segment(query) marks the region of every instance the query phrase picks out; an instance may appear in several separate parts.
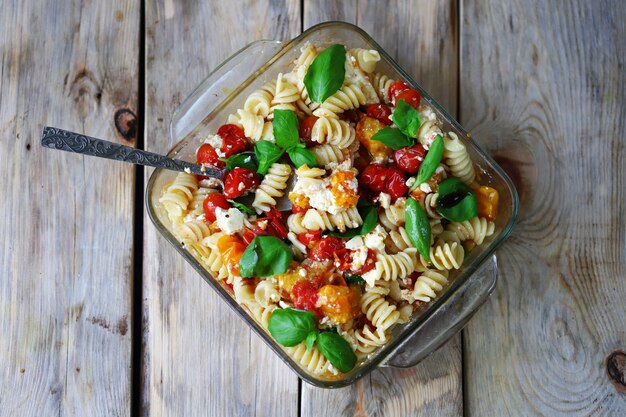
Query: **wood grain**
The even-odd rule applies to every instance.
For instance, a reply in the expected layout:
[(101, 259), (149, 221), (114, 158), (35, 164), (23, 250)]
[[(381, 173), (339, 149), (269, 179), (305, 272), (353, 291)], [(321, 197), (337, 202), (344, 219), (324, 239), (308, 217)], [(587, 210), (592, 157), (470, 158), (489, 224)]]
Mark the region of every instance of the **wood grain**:
[[(218, 296), (166, 241), (158, 233), (146, 216), (145, 227), (143, 293), (144, 297), (144, 347), (142, 396), (142, 415), (149, 416), (292, 416), (298, 413), (298, 378), (280, 360)], [(146, 149), (164, 153), (173, 143), (169, 142), (168, 127), (171, 116), (178, 105), (207, 74), (226, 58), (250, 42), (265, 38), (288, 39), (300, 33), (300, 2), (295, 0), (245, 2), (177, 2), (167, 0), (146, 2)]]
[[(404, 68), (453, 114), (456, 113), (458, 66), (457, 17), (456, 1), (437, 2), (400, 0), (387, 2), (367, 1), (337, 2), (316, 0), (305, 2), (304, 17), (305, 28), (326, 20), (342, 20), (356, 24), (370, 34)], [(405, 369), (386, 369), (376, 370), (353, 386), (335, 390), (322, 390), (306, 384), (302, 384), (302, 416), (339, 415), (372, 416), (457, 416), (462, 414), (461, 336), (459, 335), (416, 367)]]
[(138, 80), (139, 4), (131, 1), (116, 0), (108, 2), (64, 2), (4, 1), (0, 18), (0, 153), (4, 156), (0, 168), (0, 235), (4, 238), (0, 258), (0, 416), (123, 416), (131, 414), (131, 337), (132, 239), (134, 170), (132, 166), (44, 149), (39, 146), (40, 129), (46, 124), (83, 132), (133, 146), (135, 138), (131, 128), (135, 117), (128, 117), (119, 125), (127, 130), (124, 138), (116, 128), (115, 115), (118, 110), (127, 110), (131, 116), (136, 113)]
[(473, 416), (532, 415), (597, 415), (626, 416), (626, 396), (615, 388), (605, 370), (605, 357), (615, 350), (626, 348), (626, 195), (625, 106), (626, 9), (621, 1), (586, 2), (578, 1), (552, 3), (508, 0), (465, 2), (463, 6), (461, 93), (462, 122), (511, 174), (517, 185), (522, 201), (520, 219), (511, 239), (499, 252), (500, 279), (493, 297), (471, 322), (465, 334), (466, 411)]

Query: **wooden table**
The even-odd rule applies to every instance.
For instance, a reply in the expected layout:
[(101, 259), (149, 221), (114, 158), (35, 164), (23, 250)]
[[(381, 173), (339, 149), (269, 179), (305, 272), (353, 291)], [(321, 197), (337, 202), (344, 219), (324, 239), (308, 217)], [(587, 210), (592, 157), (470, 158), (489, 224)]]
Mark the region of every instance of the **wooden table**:
[[(626, 415), (626, 355), (626, 301), (626, 7), (622, 1), (399, 1), (266, 0), (248, 1), (67, 1), (5, 0), (0, 15), (0, 197), (0, 234), (4, 239), (0, 259), (0, 416), (324, 416), (328, 415), (383, 416)], [(496, 292), (463, 332), (421, 364), (411, 369), (383, 369), (348, 388), (324, 391), (302, 383), (214, 293), (155, 230), (144, 212), (143, 189), (151, 170), (40, 149), (38, 139), (42, 125), (54, 125), (162, 153), (172, 146), (167, 130), (172, 112), (193, 87), (224, 59), (251, 41), (263, 38), (289, 39), (316, 23), (332, 19), (354, 22), (368, 32), (467, 127), (513, 177), (521, 198), (521, 215), (513, 235), (499, 252), (500, 277)]]

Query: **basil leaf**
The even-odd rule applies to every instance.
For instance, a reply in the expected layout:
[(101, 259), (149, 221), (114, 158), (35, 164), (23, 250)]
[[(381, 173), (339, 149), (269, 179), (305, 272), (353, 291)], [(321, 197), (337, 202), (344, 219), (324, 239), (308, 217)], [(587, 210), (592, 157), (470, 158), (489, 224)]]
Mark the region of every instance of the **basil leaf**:
[(254, 149), (259, 165), (257, 171), (260, 175), (265, 175), (273, 163), (279, 160), (282, 155), (284, 151), (272, 142), (265, 140), (261, 140), (255, 143)]
[(364, 284), (365, 280), (364, 282), (363, 278), (359, 275), (346, 274), (345, 277), (344, 277), (347, 284), (357, 284), (359, 285)]
[(410, 240), (415, 246), (419, 252), (426, 260), (430, 260), (431, 226), (427, 215), (424, 209), (419, 202), (412, 198), (408, 198), (406, 202), (405, 211), (405, 227)]
[(414, 140), (408, 137), (399, 130), (395, 128), (389, 127), (385, 127), (374, 134), (371, 139), (374, 140), (379, 141), (383, 143), (390, 148), (394, 150), (398, 150), (405, 147), (409, 147), (413, 145)]
[(301, 143), (295, 147), (288, 149), (287, 152), (296, 169), (304, 165), (308, 165), (310, 167), (316, 167), (317, 165), (315, 154), (311, 150), (307, 149)]
[(226, 200), (234, 207), (241, 211), (243, 213), (245, 213), (251, 215), (256, 215), (256, 212), (247, 206), (234, 200), (230, 199)]
[(424, 159), (424, 160), (420, 166), (416, 180), (413, 186), (416, 187), (420, 185), (429, 179), (435, 171), (441, 161), (444, 148), (443, 138), (439, 135), (437, 135)]
[(336, 44), (328, 47), (317, 56), (310, 65), (304, 78), (304, 84), (308, 94), (311, 99), (316, 102), (321, 103), (340, 89), (343, 84), (345, 77), (345, 68), (346, 52), (344, 46)]
[(391, 118), (401, 132), (411, 138), (416, 138), (418, 129), (421, 126), (421, 122), (418, 111), (402, 99), (397, 103)]
[(233, 155), (228, 158), (219, 158), (219, 160), (225, 162), (226, 168), (229, 171), (237, 167), (247, 168), (256, 171), (258, 165), (254, 158), (249, 154), (236, 154), (238, 155)]
[(288, 149), (297, 145), (299, 140), (298, 123), (297, 117), (294, 111), (290, 110), (276, 109), (274, 112), (274, 118), (272, 123), (274, 136), (276, 141), (276, 144), (285, 149)]
[(361, 200), (357, 204), (357, 209), (363, 220), (362, 225), (356, 228), (346, 230), (345, 232), (328, 232), (326, 235), (343, 238), (351, 238), (357, 236), (364, 235), (372, 231), (375, 227), (378, 220), (378, 215), (376, 207)]
[(265, 277), (285, 273), (293, 260), (293, 253), (289, 246), (276, 237), (268, 235), (261, 235), (255, 237), (245, 250), (240, 260), (239, 265), (240, 276), (248, 278), (256, 276), (259, 277)]
[(277, 309), (273, 311), (270, 317), (268, 325), (268, 330), (277, 342), (284, 346), (289, 347), (295, 346), (305, 340), (310, 333), (316, 331), (316, 315), (308, 311), (289, 308), (284, 309)]
[(323, 332), (318, 335), (316, 343), (319, 350), (331, 363), (335, 367), (342, 372), (346, 373), (353, 369), (356, 363), (357, 358), (351, 347), (347, 341), (337, 333), (329, 332)]
[(317, 338), (318, 334), (317, 331), (311, 331), (307, 336), (305, 340), (305, 344), (307, 348), (307, 351), (311, 351), (313, 344)]
[[(441, 182), (438, 187), (439, 199), (438, 198), (437, 212), (450, 221), (459, 222), (465, 221), (477, 216), (478, 214), (477, 199), (475, 194), (468, 185), (458, 178), (452, 177)], [(450, 206), (447, 205), (457, 202), (454, 205)], [(463, 193), (465, 193), (464, 197), (460, 198)]]

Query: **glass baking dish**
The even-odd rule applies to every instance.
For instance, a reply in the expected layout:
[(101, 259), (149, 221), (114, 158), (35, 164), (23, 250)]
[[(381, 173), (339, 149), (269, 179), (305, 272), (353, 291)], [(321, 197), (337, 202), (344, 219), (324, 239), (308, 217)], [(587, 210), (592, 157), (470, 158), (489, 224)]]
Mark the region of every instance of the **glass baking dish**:
[(488, 154), (479, 147), (464, 129), (367, 34), (356, 26), (342, 22), (327, 22), (312, 27), (291, 41), (257, 41), (240, 50), (213, 71), (190, 95), (175, 112), (171, 121), (170, 134), (176, 144), (167, 156), (194, 162), (197, 147), (209, 133), (214, 133), (221, 124), (225, 123), (228, 116), (242, 106), (245, 98), (253, 91), (282, 72), (286, 72), (306, 42), (322, 45), (339, 43), (351, 48), (357, 47), (378, 50), (382, 58), (376, 69), (393, 79), (404, 80), (418, 89), (444, 122), (444, 130), (455, 131), (465, 144), (475, 164), (481, 183), (497, 189), (500, 195), (500, 204), (495, 233), (467, 256), (462, 268), (451, 276), (450, 282), (437, 299), (416, 313), (409, 322), (395, 326), (389, 343), (379, 349), (339, 379), (323, 379), (310, 374), (288, 355), (244, 308), (236, 302), (222, 282), (214, 279), (196, 258), (174, 236), (168, 216), (158, 200), (165, 186), (174, 179), (175, 172), (157, 169), (152, 174), (147, 185), (146, 202), (149, 215), (158, 230), (220, 295), (288, 365), (304, 380), (318, 387), (333, 388), (349, 385), (379, 366), (412, 367), (435, 350), (462, 328), (493, 291), (497, 277), (497, 267), (494, 253), (511, 231), (518, 213), (518, 196), (510, 179)]

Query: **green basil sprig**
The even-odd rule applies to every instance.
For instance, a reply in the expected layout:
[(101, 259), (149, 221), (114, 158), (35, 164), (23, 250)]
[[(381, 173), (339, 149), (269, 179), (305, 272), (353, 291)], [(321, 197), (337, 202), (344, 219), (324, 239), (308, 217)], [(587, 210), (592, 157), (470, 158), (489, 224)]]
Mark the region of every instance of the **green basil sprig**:
[(241, 211), (243, 213), (245, 213), (251, 215), (256, 215), (256, 212), (249, 207), (243, 204), (231, 199), (226, 200), (234, 207)]
[(316, 342), (318, 348), (323, 355), (339, 370), (344, 373), (349, 371), (354, 368), (357, 358), (351, 347), (347, 341), (337, 333), (329, 332), (323, 332), (318, 335)]
[(375, 227), (378, 219), (378, 215), (376, 207), (360, 199), (357, 204), (357, 209), (363, 220), (363, 223), (358, 228), (349, 229), (344, 232), (328, 232), (326, 235), (343, 238), (351, 238), (357, 236), (364, 235), (372, 231)]
[(347, 284), (356, 284), (361, 285), (365, 283), (364, 279), (360, 275), (346, 274), (344, 278)]
[(421, 124), (419, 113), (417, 110), (405, 101), (401, 99), (397, 103), (392, 116), (393, 121), (401, 132), (411, 138), (416, 138), (418, 130)]
[(274, 118), (272, 122), (273, 131), (275, 139), (277, 145), (284, 149), (288, 149), (294, 147), (299, 144), (298, 120), (294, 111), (281, 109), (276, 109), (274, 112)]
[(317, 330), (316, 324), (317, 322), (315, 314), (308, 311), (288, 308), (274, 310), (271, 315), (269, 320), (268, 329), (276, 341), (282, 345), (288, 347), (296, 346), (308, 337), (311, 333), (316, 334)]
[(236, 167), (240, 167), (250, 169), (256, 172), (258, 165), (254, 158), (249, 154), (236, 154), (238, 155), (233, 155), (228, 158), (219, 158), (219, 160), (225, 162), (226, 169), (229, 171)]
[(416, 179), (410, 190), (410, 192), (429, 179), (438, 167), (443, 155), (444, 145), (442, 137), (437, 135), (420, 166)]
[(431, 227), (427, 214), (419, 202), (412, 198), (408, 198), (406, 202), (405, 211), (405, 226), (408, 236), (419, 252), (426, 260), (430, 260)]
[(265, 140), (261, 140), (255, 143), (254, 149), (259, 165), (257, 171), (260, 175), (265, 175), (273, 163), (277, 162), (280, 158), (284, 152), (280, 147), (269, 141)]
[(290, 247), (277, 237), (266, 235), (261, 235), (255, 237), (252, 241), (246, 248), (240, 260), (239, 265), (240, 276), (248, 278), (253, 277), (265, 277), (285, 273), (288, 269), (293, 260), (293, 253)]
[(437, 209), (438, 213), (448, 220), (456, 222), (460, 222), (468, 220), (478, 215), (477, 199), (475, 194), (460, 178), (450, 177), (440, 183), (438, 187), (438, 191), (439, 195)]
[(304, 144), (299, 144), (289, 149), (287, 149), (287, 153), (296, 168), (298, 168), (304, 165), (308, 165), (309, 167), (313, 167), (317, 166), (315, 155), (312, 151), (306, 148)]
[(371, 139), (374, 140), (379, 141), (383, 143), (390, 148), (394, 150), (398, 150), (405, 147), (409, 147), (414, 144), (414, 140), (410, 138), (400, 131), (399, 129), (390, 127), (385, 127), (374, 134)]
[(328, 47), (317, 56), (310, 65), (304, 78), (304, 84), (308, 94), (311, 99), (316, 102), (321, 103), (340, 89), (343, 84), (345, 77), (345, 69), (346, 51), (343, 45), (336, 44)]

